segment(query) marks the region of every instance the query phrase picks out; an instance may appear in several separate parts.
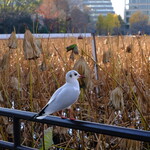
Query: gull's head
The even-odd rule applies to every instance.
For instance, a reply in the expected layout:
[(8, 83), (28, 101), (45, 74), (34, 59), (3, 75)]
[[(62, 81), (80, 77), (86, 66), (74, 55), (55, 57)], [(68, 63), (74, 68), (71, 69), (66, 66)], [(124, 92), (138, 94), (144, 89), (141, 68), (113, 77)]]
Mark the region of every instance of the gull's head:
[(73, 70), (71, 70), (67, 72), (66, 77), (66, 81), (69, 82), (76, 80), (79, 78), (84, 78), (84, 76), (80, 75), (77, 71)]

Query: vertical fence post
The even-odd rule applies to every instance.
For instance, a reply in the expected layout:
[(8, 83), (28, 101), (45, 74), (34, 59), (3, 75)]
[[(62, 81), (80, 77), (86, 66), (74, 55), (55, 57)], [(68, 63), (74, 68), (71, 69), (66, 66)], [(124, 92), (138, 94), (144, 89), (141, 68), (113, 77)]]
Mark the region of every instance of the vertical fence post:
[[(94, 67), (95, 75), (95, 79), (98, 80), (99, 80), (98, 69), (97, 61), (98, 63), (97, 57), (96, 46), (96, 42), (95, 35), (96, 34), (92, 33), (92, 39), (93, 37), (92, 42), (92, 50), (93, 58), (95, 62)], [(96, 87), (96, 92), (98, 97), (99, 97), (100, 91), (99, 87)]]
[(13, 118), (13, 127), (14, 141), (14, 148), (15, 150), (18, 145), (19, 147), (21, 142), (20, 137), (20, 129), (21, 125), (20, 127), (20, 122), (18, 118), (14, 117)]

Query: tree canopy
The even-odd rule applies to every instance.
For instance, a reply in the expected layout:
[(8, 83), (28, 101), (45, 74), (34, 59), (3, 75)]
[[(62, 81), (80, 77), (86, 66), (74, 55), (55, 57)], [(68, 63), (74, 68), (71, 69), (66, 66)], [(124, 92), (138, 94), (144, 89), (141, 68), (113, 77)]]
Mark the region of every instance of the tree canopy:
[(148, 23), (148, 21), (149, 17), (141, 12), (142, 11), (138, 11), (134, 13), (133, 13), (130, 18), (129, 20), (130, 24), (131, 25), (138, 22), (144, 22)]
[(115, 28), (119, 28), (120, 26), (120, 22), (118, 16), (119, 15), (108, 13), (107, 16), (98, 15), (100, 16), (98, 16), (98, 20), (96, 24), (96, 27), (100, 35), (101, 34), (105, 34), (109, 33), (111, 34), (113, 33), (113, 29)]
[(133, 13), (130, 18), (129, 20), (130, 24), (130, 30), (132, 34), (136, 34), (140, 31), (143, 33), (149, 34), (150, 33), (149, 24), (148, 26), (149, 17), (141, 12), (140, 11), (136, 11), (138, 12)]
[(27, 12), (25, 13), (29, 12), (32, 13), (42, 1), (43, 0), (0, 0), (1, 8), (0, 6), (0, 10), (1, 14), (3, 12), (9, 11), (7, 12), (20, 12), (18, 13), (23, 12)]
[(17, 32), (23, 33), (24, 31), (24, 26), (25, 24), (30, 27), (32, 26), (32, 22), (31, 15), (34, 14), (36, 9), (40, 4), (42, 0), (8, 0), (0, 0), (0, 33), (11, 33), (13, 29), (13, 27), (15, 27)]

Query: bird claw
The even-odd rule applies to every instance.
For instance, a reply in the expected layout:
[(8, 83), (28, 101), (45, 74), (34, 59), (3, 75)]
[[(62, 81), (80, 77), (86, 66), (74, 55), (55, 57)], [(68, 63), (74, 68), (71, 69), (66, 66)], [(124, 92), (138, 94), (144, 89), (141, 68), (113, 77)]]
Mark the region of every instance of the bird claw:
[(67, 119), (67, 117), (63, 116), (60, 117), (63, 119)]
[(72, 118), (68, 118), (71, 120), (75, 120), (77, 119), (70, 117)]

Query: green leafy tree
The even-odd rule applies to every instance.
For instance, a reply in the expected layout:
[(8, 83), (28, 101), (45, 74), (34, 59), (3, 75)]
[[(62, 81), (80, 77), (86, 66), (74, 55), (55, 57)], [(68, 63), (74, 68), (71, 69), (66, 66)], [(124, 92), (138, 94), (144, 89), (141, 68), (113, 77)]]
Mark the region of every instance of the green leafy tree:
[(115, 28), (119, 28), (120, 26), (120, 22), (118, 18), (118, 15), (109, 13), (108, 12), (107, 16), (102, 16), (101, 14), (98, 18), (97, 25), (97, 30), (101, 33), (105, 32), (103, 33), (107, 34), (108, 33), (112, 34), (113, 33), (113, 29)]
[(8, 0), (0, 0), (0, 32), (3, 33), (11, 33), (13, 29), (13, 27), (15, 27), (17, 32), (22, 33), (24, 32), (24, 24), (26, 24), (31, 30), (32, 28), (32, 22), (31, 15), (35, 13), (36, 8), (37, 8), (42, 0)]
[(104, 32), (104, 16), (100, 15), (98, 17), (98, 22), (97, 20), (96, 27), (97, 29), (99, 34), (103, 34)]
[(18, 13), (24, 12), (29, 13), (33, 13), (37, 7), (41, 2), (43, 0), (0, 0), (0, 7), (1, 5), (0, 10), (1, 13), (4, 12), (2, 13), (6, 12), (4, 13), (9, 12), (20, 12)]
[(107, 16), (106, 16), (104, 21), (105, 27), (106, 32), (112, 34), (113, 33), (113, 29), (116, 27), (119, 28), (120, 27), (120, 23), (118, 17), (118, 15), (109, 13), (108, 12)]

